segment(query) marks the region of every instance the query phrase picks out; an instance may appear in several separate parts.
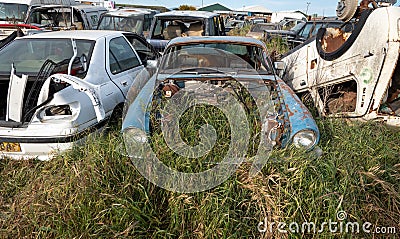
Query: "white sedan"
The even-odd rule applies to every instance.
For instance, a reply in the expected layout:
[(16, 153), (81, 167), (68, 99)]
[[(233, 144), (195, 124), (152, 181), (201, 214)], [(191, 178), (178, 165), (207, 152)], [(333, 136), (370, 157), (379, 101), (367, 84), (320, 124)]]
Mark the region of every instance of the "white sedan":
[(130, 87), (136, 77), (140, 74), (149, 74), (146, 68), (148, 61), (158, 59), (158, 53), (142, 38), (136, 34), (111, 31), (63, 31), (38, 34), (17, 39), (0, 49), (0, 157), (49, 159), (58, 151), (62, 151), (71, 147), (72, 143), (84, 139), (88, 132), (93, 132), (104, 127), (109, 120), (118, 117)]

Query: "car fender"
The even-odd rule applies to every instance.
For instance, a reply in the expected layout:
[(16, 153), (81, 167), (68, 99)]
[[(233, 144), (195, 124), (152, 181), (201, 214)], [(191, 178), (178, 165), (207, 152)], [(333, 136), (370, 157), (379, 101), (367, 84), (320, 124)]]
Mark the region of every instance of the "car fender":
[(311, 114), (307, 108), (289, 86), (281, 79), (277, 79), (278, 84), (285, 102), (286, 109), (288, 112), (288, 117), (291, 125), (290, 138), (294, 136), (294, 135), (302, 130), (307, 129), (315, 131), (317, 135), (317, 142), (319, 141), (320, 133), (317, 125)]
[[(102, 121), (105, 117), (105, 111), (102, 103), (100, 91), (100, 86), (92, 84), (84, 81), (79, 78), (72, 76), (64, 74), (56, 74), (49, 77), (44, 84), (44, 86), (48, 86), (50, 83), (50, 81), (59, 82), (65, 82), (71, 85), (75, 89), (81, 92), (83, 92), (88, 96), (91, 101), (92, 105), (93, 105), (96, 116), (98, 122)], [(43, 87), (38, 99), (42, 102), (46, 99), (45, 95), (48, 95), (48, 91), (49, 87)]]
[(143, 130), (148, 133), (150, 129), (150, 125), (148, 107), (152, 101), (153, 97), (153, 93), (155, 86), (156, 81), (156, 77), (154, 75), (151, 79), (146, 82), (144, 86), (136, 85), (135, 84), (131, 87), (137, 87), (140, 89), (135, 89), (140, 91), (137, 96), (133, 99), (128, 100), (132, 100), (128, 106), (127, 111), (123, 120), (122, 129), (122, 133), (126, 128), (133, 127)]

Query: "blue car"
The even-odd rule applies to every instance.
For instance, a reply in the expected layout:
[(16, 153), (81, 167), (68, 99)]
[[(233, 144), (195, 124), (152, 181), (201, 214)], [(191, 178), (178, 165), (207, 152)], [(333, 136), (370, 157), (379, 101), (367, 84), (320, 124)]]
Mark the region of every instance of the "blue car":
[[(259, 40), (247, 37), (207, 36), (209, 37), (181, 37), (171, 40), (166, 47), (163, 58), (158, 62), (157, 72), (149, 79), (137, 78), (131, 88), (121, 131), (134, 130), (141, 132), (151, 133), (152, 127), (151, 119), (153, 114), (151, 108), (158, 104), (162, 104), (163, 100), (171, 98), (180, 91), (185, 90), (187, 94), (193, 93), (197, 98), (208, 94), (207, 102), (211, 102), (218, 93), (213, 92), (219, 88), (223, 88), (234, 95), (244, 90), (253, 97), (253, 103), (257, 105), (260, 115), (261, 125), (268, 138), (268, 142), (272, 142), (274, 147), (283, 148), (291, 144), (306, 150), (312, 150), (319, 142), (320, 135), (317, 125), (309, 111), (292, 90), (275, 74), (275, 70), (268, 56), (265, 44)], [(147, 140), (142, 134), (138, 134), (138, 141)], [(156, 118), (167, 117), (162, 114), (156, 114)], [(240, 82), (241, 86), (236, 86), (232, 81)], [(203, 87), (206, 83), (214, 87)]]

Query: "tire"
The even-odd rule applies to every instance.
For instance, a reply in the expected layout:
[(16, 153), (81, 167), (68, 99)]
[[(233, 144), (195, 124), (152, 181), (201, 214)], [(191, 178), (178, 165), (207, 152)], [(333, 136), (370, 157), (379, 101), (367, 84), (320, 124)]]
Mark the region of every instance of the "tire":
[(358, 0), (340, 0), (338, 3), (336, 11), (337, 13), (338, 18), (343, 21), (346, 22), (350, 21), (354, 16), (357, 10), (358, 4)]
[(114, 108), (112, 115), (111, 115), (107, 125), (109, 129), (113, 130), (117, 130), (121, 128), (122, 124), (123, 108), (123, 104), (121, 105), (122, 104), (118, 105)]

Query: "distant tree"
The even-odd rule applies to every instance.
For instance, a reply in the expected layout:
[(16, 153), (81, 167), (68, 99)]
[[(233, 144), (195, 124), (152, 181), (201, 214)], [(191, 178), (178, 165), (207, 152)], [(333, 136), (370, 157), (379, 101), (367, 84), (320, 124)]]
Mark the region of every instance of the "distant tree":
[(196, 7), (188, 5), (180, 5), (179, 8), (179, 10), (196, 10)]

